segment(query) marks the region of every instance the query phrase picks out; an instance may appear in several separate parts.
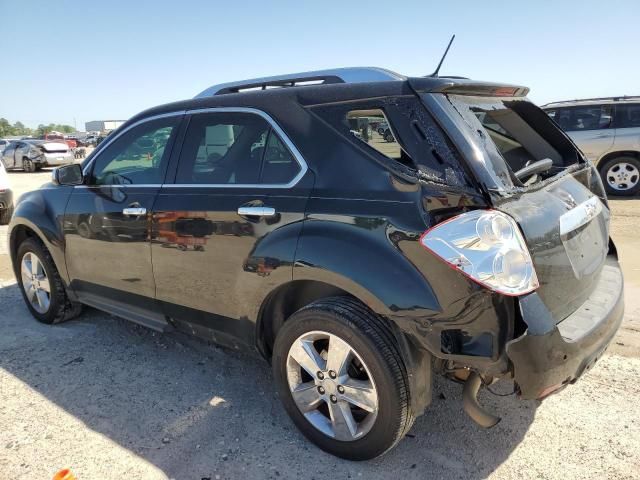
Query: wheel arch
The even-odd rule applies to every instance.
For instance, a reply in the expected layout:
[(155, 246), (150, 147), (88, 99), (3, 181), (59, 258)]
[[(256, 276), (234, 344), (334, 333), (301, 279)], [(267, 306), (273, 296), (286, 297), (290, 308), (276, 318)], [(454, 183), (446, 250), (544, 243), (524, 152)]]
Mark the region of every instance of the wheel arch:
[(50, 253), (57, 269), (63, 281), (68, 285), (68, 278), (65, 260), (64, 238), (61, 228), (61, 220), (57, 222), (57, 212), (64, 209), (64, 201), (49, 203), (41, 192), (37, 190), (25, 194), (16, 205), (12, 221), (9, 227), (9, 251), (15, 271), (16, 263), (16, 257), (19, 244), (27, 238), (32, 237), (38, 238)]
[(628, 156), (640, 160), (640, 152), (632, 150), (624, 150), (618, 151), (610, 152), (604, 155), (598, 160), (597, 165), (598, 172), (602, 172), (602, 169), (607, 162), (612, 159), (619, 157), (624, 157)]
[[(256, 325), (256, 337), (257, 347), (260, 352), (267, 360), (271, 361), (273, 347), (278, 331), (284, 324), (290, 316), (301, 308), (323, 298), (342, 296), (354, 299), (368, 307), (375, 314), (375, 310), (365, 301), (356, 289), (344, 289), (333, 284), (318, 280), (305, 279), (303, 280), (293, 280), (274, 289), (263, 302), (260, 308)], [(378, 314), (394, 339), (402, 360), (405, 366), (409, 380), (411, 408), (415, 415), (421, 415), (432, 400), (432, 355), (427, 351), (421, 348), (389, 318)], [(371, 295), (365, 296), (371, 301)]]

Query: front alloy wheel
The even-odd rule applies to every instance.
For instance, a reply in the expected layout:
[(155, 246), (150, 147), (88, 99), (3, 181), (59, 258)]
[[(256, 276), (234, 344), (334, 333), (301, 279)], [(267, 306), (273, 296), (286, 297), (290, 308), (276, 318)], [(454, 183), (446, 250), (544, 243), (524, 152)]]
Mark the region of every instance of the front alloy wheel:
[(375, 421), (378, 411), (378, 394), (369, 370), (355, 350), (342, 338), (324, 331), (312, 331), (301, 336), (291, 345), (287, 360), (287, 378), (293, 399), (300, 411), (314, 427), (329, 437), (342, 441), (353, 441), (369, 432)]
[(38, 321), (48, 324), (55, 324), (73, 318), (81, 312), (81, 305), (71, 301), (68, 297), (62, 280), (50, 253), (39, 239), (35, 237), (29, 237), (18, 246), (16, 257), (16, 275), (25, 301), (31, 313)]
[(22, 257), (21, 268), (21, 275), (24, 292), (33, 309), (42, 314), (46, 313), (49, 310), (51, 301), (51, 289), (49, 279), (41, 261), (34, 252), (28, 252)]

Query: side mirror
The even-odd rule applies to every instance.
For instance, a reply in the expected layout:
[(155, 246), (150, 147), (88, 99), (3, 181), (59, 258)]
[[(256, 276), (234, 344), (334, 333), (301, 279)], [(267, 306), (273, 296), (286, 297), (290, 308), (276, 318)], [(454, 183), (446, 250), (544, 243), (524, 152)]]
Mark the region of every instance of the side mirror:
[(53, 170), (53, 183), (60, 185), (79, 185), (83, 184), (84, 178), (81, 166), (80, 164), (72, 164), (59, 167)]

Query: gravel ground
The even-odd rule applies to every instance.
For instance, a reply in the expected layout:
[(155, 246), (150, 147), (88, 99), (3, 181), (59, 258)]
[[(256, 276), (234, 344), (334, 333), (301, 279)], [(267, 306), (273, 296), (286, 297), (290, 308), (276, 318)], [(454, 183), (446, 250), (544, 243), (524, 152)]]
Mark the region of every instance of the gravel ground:
[[(461, 410), (461, 386), (436, 379), (433, 405), (395, 450), (372, 462), (346, 462), (323, 453), (306, 441), (289, 421), (273, 391), (269, 366), (257, 357), (230, 352), (178, 334), (160, 334), (90, 309), (80, 319), (51, 328), (37, 323), (29, 315), (10, 271), (5, 240), (6, 227), (0, 227), (0, 456), (0, 470), (7, 479), (50, 479), (57, 470), (69, 467), (79, 479), (140, 478), (144, 479), (263, 478), (458, 478), (625, 479), (640, 478), (640, 257), (636, 232), (640, 214), (640, 200), (612, 201), (614, 213), (612, 233), (620, 252), (626, 279), (627, 311), (622, 329), (606, 355), (576, 384), (540, 403), (482, 394), (481, 402), (504, 418), (496, 428), (486, 431), (474, 425)], [(17, 192), (34, 188), (48, 180), (48, 173), (27, 175), (15, 172), (10, 175)]]

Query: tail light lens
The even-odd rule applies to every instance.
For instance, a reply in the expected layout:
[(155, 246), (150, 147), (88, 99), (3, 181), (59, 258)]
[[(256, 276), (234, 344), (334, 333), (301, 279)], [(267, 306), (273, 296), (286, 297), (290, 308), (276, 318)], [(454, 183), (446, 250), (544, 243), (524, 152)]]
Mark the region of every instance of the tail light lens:
[(421, 244), (450, 265), (478, 283), (502, 294), (516, 296), (528, 293), (538, 288), (539, 284), (532, 260), (521, 233), (515, 221), (508, 215), (495, 210), (476, 210), (452, 218), (428, 230), (420, 239)]

